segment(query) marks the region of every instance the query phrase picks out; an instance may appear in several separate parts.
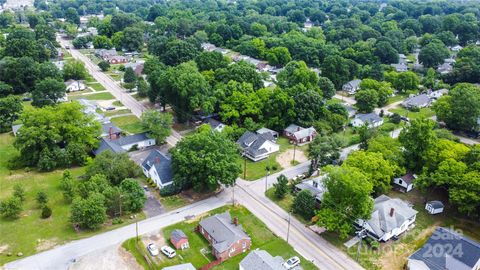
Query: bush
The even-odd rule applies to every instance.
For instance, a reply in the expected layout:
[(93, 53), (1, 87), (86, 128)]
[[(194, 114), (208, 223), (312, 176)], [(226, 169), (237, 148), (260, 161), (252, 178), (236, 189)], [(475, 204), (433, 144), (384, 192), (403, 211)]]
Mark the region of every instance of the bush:
[(390, 118), (390, 122), (394, 123), (395, 124), (399, 124), (401, 121), (401, 116), (397, 113), (395, 113), (391, 115)]
[(298, 193), (294, 200), (292, 208), (293, 212), (303, 217), (304, 219), (309, 220), (314, 216), (315, 206), (315, 199), (311, 192), (308, 190), (302, 190), (302, 191)]
[(371, 248), (375, 250), (377, 250), (380, 246), (379, 242), (377, 241), (372, 241), (370, 244)]
[(23, 209), (22, 205), (22, 201), (18, 197), (14, 196), (11, 197), (6, 199), (0, 202), (0, 213), (3, 217), (10, 218), (18, 218), (18, 217), (20, 213)]
[(379, 131), (384, 132), (390, 132), (394, 130), (395, 130), (396, 126), (395, 124), (391, 123), (384, 123), (383, 125), (379, 127)]
[(278, 168), (278, 166), (276, 165), (272, 165), (271, 167), (272, 171), (276, 171)]
[(410, 108), (410, 111), (413, 112), (419, 112), (420, 110), (421, 109), (417, 107), (414, 107)]
[(50, 207), (48, 205), (44, 204), (42, 208), (41, 217), (41, 218), (45, 219), (48, 218), (52, 215), (52, 211)]
[(42, 191), (39, 191), (37, 194), (36, 198), (37, 202), (41, 205), (46, 204), (48, 201), (48, 197), (46, 193)]
[(123, 220), (122, 219), (117, 217), (118, 218), (114, 218), (112, 221), (113, 226), (114, 225), (118, 224), (122, 224), (123, 222)]
[(175, 184), (171, 184), (171, 185), (165, 187), (161, 189), (160, 188), (159, 194), (164, 197), (175, 195), (181, 192), (182, 190), (183, 189)]
[(14, 185), (14, 189), (13, 196), (19, 198), (20, 201), (25, 201), (25, 191), (22, 185), (18, 183)]
[(107, 71), (110, 68), (110, 64), (106, 61), (101, 61), (98, 65), (103, 72)]

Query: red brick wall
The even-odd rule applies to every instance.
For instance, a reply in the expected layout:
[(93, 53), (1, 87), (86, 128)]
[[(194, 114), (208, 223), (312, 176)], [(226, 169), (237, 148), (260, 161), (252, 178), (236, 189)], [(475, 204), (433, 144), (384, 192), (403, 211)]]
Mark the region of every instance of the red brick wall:
[[(224, 261), (241, 253), (250, 249), (251, 245), (251, 240), (249, 239), (243, 239), (238, 242), (234, 243), (228, 250), (222, 253), (218, 254), (213, 249), (212, 251), (213, 255), (218, 259), (222, 261)], [(212, 239), (209, 239), (209, 234), (204, 229), (202, 233), (202, 227), (199, 225), (197, 229), (205, 238), (212, 246)], [(233, 248), (231, 247), (235, 247), (235, 251), (233, 252), (229, 252)], [(245, 243), (245, 249), (243, 249), (243, 243)]]

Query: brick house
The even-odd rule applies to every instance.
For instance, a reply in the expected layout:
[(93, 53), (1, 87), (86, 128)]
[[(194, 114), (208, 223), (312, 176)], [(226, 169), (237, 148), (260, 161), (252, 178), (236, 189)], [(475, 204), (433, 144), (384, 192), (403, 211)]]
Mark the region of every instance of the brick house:
[(304, 144), (313, 141), (317, 134), (317, 133), (314, 127), (304, 128), (294, 124), (289, 125), (285, 130), (284, 128), (284, 135), (289, 139), (291, 143), (300, 144)]
[(212, 247), (212, 254), (220, 261), (224, 261), (241, 253), (243, 253), (250, 249), (251, 243), (251, 239), (245, 232), (242, 226), (238, 222), (238, 218), (232, 218), (228, 211), (223, 213), (208, 217), (200, 221), (197, 230), (205, 237)]
[(181, 249), (181, 250), (189, 248), (189, 243), (188, 238), (185, 233), (182, 230), (176, 229), (174, 230), (173, 230), (170, 236), (170, 240), (173, 245), (174, 245), (176, 249)]

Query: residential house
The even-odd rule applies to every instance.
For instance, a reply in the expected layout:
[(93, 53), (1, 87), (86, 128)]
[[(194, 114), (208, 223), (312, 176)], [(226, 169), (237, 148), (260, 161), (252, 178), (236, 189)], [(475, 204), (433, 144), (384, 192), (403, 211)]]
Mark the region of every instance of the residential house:
[(170, 241), (175, 248), (177, 249), (181, 249), (181, 250), (189, 248), (189, 243), (188, 238), (185, 233), (182, 230), (176, 229), (174, 230), (173, 230), (170, 236)]
[(54, 61), (52, 62), (60, 71), (64, 71), (63, 70), (65, 64), (65, 61), (59, 60), (61, 61)]
[(342, 86), (342, 90), (346, 92), (351, 95), (355, 94), (360, 88), (360, 86), (361, 80), (357, 79), (356, 79), (349, 82), (348, 82)]
[(441, 89), (434, 91), (429, 92), (428, 95), (431, 99), (437, 100), (438, 99), (444, 95), (448, 94), (449, 90), (444, 88), (445, 89)]
[(357, 114), (353, 120), (351, 122), (352, 126), (355, 127), (360, 127), (366, 124), (367, 124), (369, 128), (371, 128), (378, 127), (382, 125), (384, 121), (382, 117), (381, 117), (375, 113), (371, 112), (373, 113), (363, 114)]
[(136, 76), (141, 76), (143, 72), (144, 66), (144, 62), (142, 61), (138, 61), (140, 62), (133, 62), (125, 64), (125, 68), (132, 68)]
[(391, 64), (391, 65), (395, 70), (397, 72), (405, 72), (409, 69), (408, 68), (407, 64), (403, 63), (400, 63), (396, 64)]
[(350, 118), (356, 115), (357, 111), (354, 107), (346, 103), (341, 104), (345, 107), (348, 113), (348, 117)]
[(274, 137), (272, 138), (278, 139), (279, 135), (279, 133), (273, 130), (263, 127), (259, 129), (255, 132), (258, 134), (263, 134), (268, 133), (272, 135)]
[(81, 91), (87, 89), (87, 86), (82, 82), (78, 80), (73, 80), (71, 79), (65, 82), (66, 89), (66, 92), (72, 92)]
[(453, 69), (453, 67), (451, 63), (443, 63), (443, 64), (437, 67), (437, 72), (443, 75), (446, 74), (450, 73)]
[(93, 118), (97, 121), (101, 123), (106, 123), (110, 122), (110, 119), (102, 114), (97, 113), (96, 111), (98, 107), (95, 103), (95, 102), (85, 99), (77, 99), (77, 103), (78, 101), (83, 107), (83, 113), (89, 115), (93, 116)]
[(129, 62), (127, 61), (129, 61), (127, 57), (119, 55), (112, 55), (114, 56), (110, 56), (105, 59), (103, 59), (111, 64), (124, 64)]
[(110, 122), (105, 122), (107, 123), (102, 123), (102, 132), (101, 136), (102, 138), (106, 138), (112, 140), (114, 140), (120, 138), (122, 133), (122, 130), (112, 123)]
[(417, 177), (416, 175), (411, 173), (408, 173), (402, 177), (394, 178), (394, 184), (399, 187), (400, 190), (404, 192), (408, 192), (412, 190), (414, 186), (414, 181)]
[(410, 228), (415, 222), (417, 211), (413, 209), (411, 205), (404, 201), (398, 198), (391, 198), (385, 195), (381, 195), (374, 200), (374, 209), (369, 220), (358, 219), (355, 223), (356, 228), (365, 228), (367, 232), (367, 235), (377, 241), (385, 242), (392, 238), (395, 238)]
[(274, 257), (266, 251), (257, 249), (252, 251), (240, 262), (239, 266), (239, 270), (277, 270), (284, 269), (283, 265), (284, 259), (280, 256), (276, 256)]
[(162, 268), (162, 270), (196, 270), (196, 268), (190, 263), (186, 263), (184, 264), (171, 266)]
[(22, 124), (15, 124), (17, 125), (12, 125), (12, 131), (14, 136), (17, 136), (18, 132), (19, 134), (19, 129), (24, 125)]
[(411, 96), (403, 101), (402, 104), (402, 106), (408, 109), (410, 109), (419, 108), (417, 109), (429, 107), (431, 104), (431, 100), (428, 94), (420, 94), (419, 95)]
[(304, 144), (313, 141), (317, 134), (317, 133), (314, 127), (304, 128), (294, 124), (290, 124), (287, 128), (284, 129), (284, 135), (289, 139), (291, 143), (298, 144)]
[(150, 151), (149, 155), (146, 158), (141, 165), (144, 175), (148, 178), (152, 179), (155, 183), (160, 189), (173, 183), (173, 174), (171, 164), (171, 157), (163, 153), (156, 149)]
[(399, 58), (399, 59), (398, 63), (401, 64), (407, 64), (409, 60), (408, 59), (406, 55), (404, 54), (398, 54)]
[(217, 48), (214, 44), (208, 43), (202, 43), (201, 45), (202, 49), (208, 52), (212, 52), (213, 51)]
[(314, 25), (312, 21), (308, 18), (307, 19), (304, 23), (304, 27), (303, 25), (304, 30), (308, 30), (312, 28)]
[(101, 138), (99, 147), (94, 151), (95, 156), (105, 151), (109, 150), (115, 153), (120, 153), (129, 151), (136, 148), (143, 149), (150, 146), (154, 146), (156, 142), (154, 138), (149, 138), (146, 133), (138, 133), (140, 134), (135, 134), (122, 137), (115, 139)]
[(279, 151), (280, 145), (276, 144), (275, 139), (272, 134), (268, 133), (259, 134), (247, 131), (237, 140), (237, 144), (241, 147), (242, 151), (242, 155), (247, 157), (253, 161), (258, 161), (267, 158), (271, 154), (275, 152)]
[(112, 56), (116, 56), (117, 55), (117, 51), (114, 49), (96, 49), (95, 51), (95, 55), (105, 61), (110, 57)]
[(434, 232), (432, 235), (423, 246), (408, 258), (407, 267), (408, 270), (476, 270), (480, 269), (480, 243), (477, 242), (461, 234), (447, 228), (439, 227)]
[(295, 192), (299, 192), (303, 190), (307, 190), (311, 192), (312, 196), (316, 197), (315, 198), (316, 204), (318, 206), (320, 205), (323, 198), (323, 196), (327, 190), (324, 182), (327, 176), (328, 175), (322, 175), (322, 176), (312, 179), (306, 180), (300, 183), (295, 185)]
[(427, 202), (425, 206), (425, 211), (426, 209), (428, 213), (433, 215), (435, 214), (442, 213), (444, 210), (444, 205), (441, 201), (435, 200), (436, 201), (431, 201)]
[(453, 52), (458, 52), (463, 49), (463, 47), (459, 45), (457, 45), (450, 48)]
[(212, 247), (212, 253), (219, 261), (224, 261), (241, 253), (243, 253), (250, 249), (251, 243), (251, 239), (245, 232), (236, 217), (232, 219), (229, 212), (226, 212), (205, 218), (200, 221), (197, 229), (202, 234)]
[(204, 123), (209, 125), (212, 131), (222, 132), (226, 125), (219, 121), (213, 118), (207, 118), (204, 122)]

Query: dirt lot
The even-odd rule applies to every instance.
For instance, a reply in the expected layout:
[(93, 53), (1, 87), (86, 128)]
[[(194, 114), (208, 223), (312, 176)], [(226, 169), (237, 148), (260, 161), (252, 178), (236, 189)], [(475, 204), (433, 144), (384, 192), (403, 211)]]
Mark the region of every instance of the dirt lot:
[(113, 270), (144, 270), (137, 263), (134, 257), (128, 252), (124, 250), (125, 249), (118, 245), (106, 249), (89, 254), (81, 258), (68, 269), (73, 270), (88, 270), (92, 269)]
[[(287, 168), (292, 166), (291, 162), (293, 159), (293, 155), (294, 151), (293, 149), (289, 149), (284, 152), (280, 154), (276, 157), (276, 161), (280, 164), (283, 169)], [(295, 161), (301, 163), (307, 161), (308, 159), (303, 151), (297, 149), (295, 153)]]

